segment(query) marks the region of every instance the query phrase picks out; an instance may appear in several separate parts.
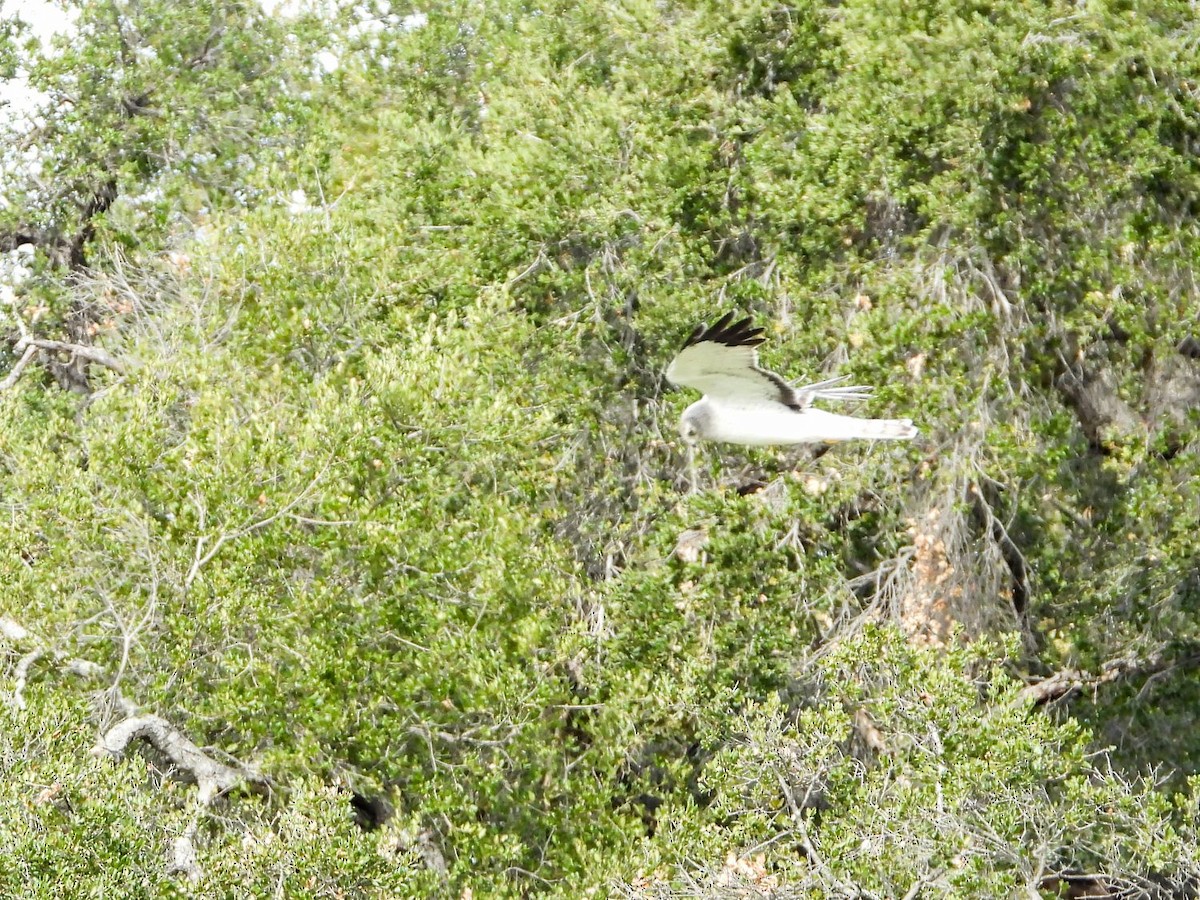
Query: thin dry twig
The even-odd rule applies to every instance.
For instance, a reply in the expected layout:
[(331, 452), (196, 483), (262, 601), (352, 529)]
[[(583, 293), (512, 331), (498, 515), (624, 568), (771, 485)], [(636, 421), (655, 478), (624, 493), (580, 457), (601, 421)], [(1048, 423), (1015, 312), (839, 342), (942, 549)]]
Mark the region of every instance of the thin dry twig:
[[(332, 458), (325, 463), (309, 484), (294, 498), (271, 515), (234, 530), (217, 535), (211, 546), (205, 550), (211, 535), (202, 535), (197, 539), (192, 563), (184, 580), (184, 592), (189, 591), (203, 567), (215, 557), (225, 544), (267, 527), (280, 519), (290, 515), (294, 509), (308, 498), (331, 464)], [(200, 527), (204, 526), (206, 515), (206, 507), (198, 497), (192, 497), (199, 513)]]
[(812, 867), (828, 887), (839, 892), (846, 897), (865, 898), (869, 900), (878, 900), (876, 895), (859, 886), (848, 883), (837, 877), (818, 851), (809, 834), (807, 821), (801, 808), (797, 802), (791, 787), (782, 773), (777, 772), (776, 775), (790, 813), (800, 845)]

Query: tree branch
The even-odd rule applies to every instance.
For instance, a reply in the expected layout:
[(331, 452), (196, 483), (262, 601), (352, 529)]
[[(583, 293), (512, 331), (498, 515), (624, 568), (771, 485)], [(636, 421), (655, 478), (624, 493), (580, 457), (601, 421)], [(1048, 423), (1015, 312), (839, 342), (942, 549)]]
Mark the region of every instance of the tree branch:
[(84, 678), (93, 677), (103, 672), (102, 666), (85, 659), (73, 658), (68, 659), (62, 652), (44, 643), (13, 619), (0, 616), (0, 636), (12, 642), (29, 642), (34, 644), (33, 648), (22, 655), (15, 665), (13, 674), (14, 682), (12, 693), (4, 698), (12, 708), (22, 712), (26, 707), (24, 692), (27, 686), (31, 669), (38, 662), (49, 657), (52, 664), (59, 665), (68, 673)]
[(1029, 568), (1024, 556), (1004, 525), (994, 512), (990, 501), (985, 497), (983, 486), (971, 480), (967, 487), (967, 498), (978, 526), (996, 545), (1011, 577), (1012, 606), (1020, 622), (1025, 626), (1028, 618), (1028, 604), (1032, 593), (1029, 581)]
[(168, 758), (175, 766), (191, 775), (199, 787), (198, 802), (208, 807), (216, 797), (227, 792), (243, 781), (261, 788), (267, 784), (264, 777), (246, 768), (235, 768), (213, 760), (181, 732), (163, 718), (153, 715), (131, 717), (109, 729), (92, 751), (94, 755), (122, 756), (131, 741), (137, 738), (145, 740)]
[(1101, 665), (1099, 673), (1091, 673), (1076, 669), (1064, 669), (1028, 685), (1017, 694), (1021, 700), (1036, 706), (1061, 699), (1087, 688), (1095, 688), (1127, 677), (1152, 676), (1172, 668), (1192, 668), (1200, 666), (1200, 652), (1192, 651), (1176, 657), (1159, 654), (1146, 659), (1131, 655), (1110, 660)]
[(830, 868), (818, 851), (810, 837), (805, 816), (800, 806), (796, 801), (793, 791), (782, 773), (776, 772), (777, 779), (794, 823), (800, 846), (808, 861), (819, 877), (826, 885), (847, 897), (862, 898), (869, 900), (878, 900), (876, 895), (858, 886), (841, 880)]
[(25, 347), (23, 354), (6, 377), (0, 383), (0, 392), (7, 391), (13, 387), (29, 363), (39, 350), (36, 346), (30, 345)]
[(170, 760), (174, 766), (190, 775), (198, 785), (195, 814), (183, 833), (173, 841), (167, 871), (183, 874), (189, 881), (198, 882), (204, 874), (197, 858), (195, 842), (202, 813), (219, 797), (243, 782), (260, 791), (266, 790), (268, 779), (244, 766), (232, 767), (212, 759), (180, 731), (164, 719), (153, 714), (128, 718), (107, 731), (92, 751), (93, 755), (119, 757), (123, 754), (131, 741), (138, 738), (145, 740)]
[(1119, 395), (1115, 376), (1108, 368), (1092, 371), (1077, 363), (1073, 366), (1064, 365), (1054, 384), (1069, 406), (1073, 409), (1088, 440), (1095, 447), (1104, 449), (1109, 448), (1113, 440), (1126, 439), (1144, 430), (1136, 413)]
[(54, 340), (25, 337), (16, 342), (15, 349), (28, 351), (30, 347), (48, 351), (67, 352), (110, 369), (120, 374), (127, 374), (128, 368), (125, 363), (96, 347)]
[[(210, 536), (204, 534), (197, 539), (192, 563), (184, 580), (184, 592), (189, 591), (205, 565), (215, 557), (225, 544), (232, 540), (236, 540), (268, 526), (280, 519), (291, 514), (296, 507), (305, 501), (333, 462), (331, 457), (309, 484), (300, 493), (284, 506), (271, 515), (235, 530), (219, 534), (212, 545), (204, 552)], [(193, 497), (199, 512), (200, 528), (204, 527), (206, 516), (206, 510), (202, 501), (197, 497)]]

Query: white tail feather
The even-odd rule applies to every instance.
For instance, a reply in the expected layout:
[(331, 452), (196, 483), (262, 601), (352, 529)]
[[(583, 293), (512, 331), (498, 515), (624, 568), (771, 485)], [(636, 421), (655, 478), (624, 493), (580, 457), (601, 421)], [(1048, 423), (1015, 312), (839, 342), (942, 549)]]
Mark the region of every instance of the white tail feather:
[(852, 415), (842, 415), (826, 412), (822, 409), (810, 409), (804, 415), (804, 424), (808, 429), (812, 442), (838, 442), (842, 440), (910, 440), (918, 435), (917, 428), (913, 427), (911, 419), (859, 419)]
[(852, 434), (849, 438), (870, 439), (896, 439), (905, 440), (914, 438), (920, 433), (909, 419), (868, 419), (866, 420), (856, 420), (858, 428), (854, 429), (859, 433)]

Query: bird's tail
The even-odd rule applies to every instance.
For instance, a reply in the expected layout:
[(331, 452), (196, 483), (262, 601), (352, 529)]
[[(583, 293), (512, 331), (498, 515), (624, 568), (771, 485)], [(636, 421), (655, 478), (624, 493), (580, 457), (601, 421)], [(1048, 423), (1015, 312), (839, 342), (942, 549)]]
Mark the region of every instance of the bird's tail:
[(888, 439), (907, 440), (915, 438), (919, 433), (918, 429), (913, 425), (910, 419), (850, 419), (842, 424), (847, 434), (838, 437), (839, 440), (856, 439), (866, 439), (877, 440)]
[(796, 418), (801, 423), (808, 442), (828, 442), (833, 443), (852, 440), (908, 440), (917, 436), (918, 431), (909, 419), (870, 419), (844, 415), (817, 409), (809, 409)]

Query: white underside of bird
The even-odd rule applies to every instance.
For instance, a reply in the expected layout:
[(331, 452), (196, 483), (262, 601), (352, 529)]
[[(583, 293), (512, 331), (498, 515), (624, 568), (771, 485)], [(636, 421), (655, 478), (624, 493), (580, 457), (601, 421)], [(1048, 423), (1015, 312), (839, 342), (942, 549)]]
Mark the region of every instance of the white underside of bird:
[(706, 397), (689, 406), (681, 421), (696, 425), (695, 437), (704, 440), (754, 446), (791, 445), (813, 443), (831, 443), (858, 439), (865, 440), (910, 439), (919, 433), (909, 419), (869, 419), (839, 414), (811, 407), (796, 410), (777, 404), (762, 404), (719, 401)]

